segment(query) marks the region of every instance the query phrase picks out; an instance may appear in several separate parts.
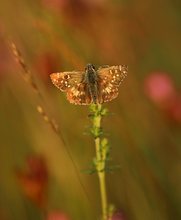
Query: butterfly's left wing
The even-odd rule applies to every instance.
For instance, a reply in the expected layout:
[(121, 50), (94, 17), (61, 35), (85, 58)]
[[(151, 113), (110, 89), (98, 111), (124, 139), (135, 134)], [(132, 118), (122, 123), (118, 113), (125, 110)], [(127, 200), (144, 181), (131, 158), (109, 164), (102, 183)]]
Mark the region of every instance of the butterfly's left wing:
[(92, 100), (88, 86), (85, 82), (84, 77), (85, 79), (85, 72), (77, 71), (71, 71), (73, 72), (68, 72), (52, 73), (50, 76), (51, 79), (53, 84), (59, 89), (64, 92), (66, 92), (67, 98), (70, 103), (80, 105), (88, 105), (92, 103)]
[(99, 103), (102, 103), (110, 101), (118, 96), (118, 90), (119, 86), (124, 79), (127, 75), (128, 70), (128, 66), (124, 65), (118, 65), (120, 66), (116, 66), (104, 67), (97, 70), (98, 76), (98, 97)]
[(81, 71), (72, 71), (70, 72), (62, 72), (54, 73), (50, 74), (50, 78), (51, 78), (53, 84), (59, 89), (64, 92), (71, 88), (75, 85), (81, 83), (81, 82), (84, 78), (84, 75), (85, 73)]

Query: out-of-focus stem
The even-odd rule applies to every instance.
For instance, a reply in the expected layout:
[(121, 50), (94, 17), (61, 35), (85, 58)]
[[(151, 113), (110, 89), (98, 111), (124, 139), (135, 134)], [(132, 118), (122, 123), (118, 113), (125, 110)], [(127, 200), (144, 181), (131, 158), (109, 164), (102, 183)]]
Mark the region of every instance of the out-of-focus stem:
[[(48, 123), (50, 125), (52, 129), (59, 138), (62, 144), (63, 144), (70, 159), (74, 168), (76, 175), (81, 186), (83, 190), (88, 201), (90, 202), (90, 200), (87, 192), (81, 179), (79, 172), (79, 170), (73, 158), (69, 148), (66, 144), (63, 136), (60, 130), (59, 128), (58, 130), (58, 123), (48, 115), (48, 111), (42, 104), (38, 104), (36, 107), (38, 113), (43, 117), (44, 121)], [(11, 41), (8, 41), (9, 45), (16, 60), (22, 68), (23, 70), (22, 75), (25, 81), (29, 84), (31, 89), (32, 89), (38, 94), (41, 101), (44, 101), (40, 90), (38, 86), (34, 80), (31, 72), (27, 66), (21, 53), (15, 44)]]

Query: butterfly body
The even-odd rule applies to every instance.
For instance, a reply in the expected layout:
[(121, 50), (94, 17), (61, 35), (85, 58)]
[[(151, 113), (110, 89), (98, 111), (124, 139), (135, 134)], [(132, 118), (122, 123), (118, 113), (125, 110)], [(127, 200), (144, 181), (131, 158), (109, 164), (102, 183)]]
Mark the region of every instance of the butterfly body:
[(88, 105), (92, 103), (96, 104), (100, 104), (105, 102), (110, 101), (118, 96), (118, 88), (120, 84), (126, 76), (128, 69), (126, 65), (112, 66), (108, 66), (100, 67), (97, 71), (92, 64), (87, 64), (85, 71), (76, 71), (68, 72), (52, 73), (50, 76), (52, 81), (54, 85), (62, 91), (67, 93), (67, 98), (71, 103), (81, 105)]
[(98, 103), (98, 80), (97, 71), (96, 71), (94, 66), (91, 64), (87, 64), (87, 66), (85, 70), (85, 82), (87, 85), (91, 98), (95, 104)]

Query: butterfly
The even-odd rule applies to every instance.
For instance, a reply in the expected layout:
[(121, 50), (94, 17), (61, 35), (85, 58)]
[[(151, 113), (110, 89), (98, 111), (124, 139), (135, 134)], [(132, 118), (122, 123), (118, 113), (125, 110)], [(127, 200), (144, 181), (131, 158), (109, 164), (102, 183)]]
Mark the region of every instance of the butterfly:
[(85, 70), (86, 71), (79, 71), (61, 72), (49, 74), (53, 84), (59, 89), (64, 92), (66, 92), (67, 98), (70, 103), (80, 105), (89, 105), (93, 103), (95, 104), (99, 104), (110, 101), (118, 96), (118, 90), (119, 86), (124, 79), (127, 75), (128, 70), (128, 66), (124, 65), (112, 66), (104, 66), (100, 67), (96, 70), (93, 64), (87, 64)]

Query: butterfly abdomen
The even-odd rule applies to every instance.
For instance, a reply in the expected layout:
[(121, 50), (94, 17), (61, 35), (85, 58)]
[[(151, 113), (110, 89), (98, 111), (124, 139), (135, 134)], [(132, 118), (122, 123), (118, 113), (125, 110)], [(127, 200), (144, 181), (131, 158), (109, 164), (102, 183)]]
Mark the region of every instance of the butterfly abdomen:
[(98, 82), (97, 82), (98, 80), (97, 73), (92, 65), (90, 65), (86, 70), (86, 82), (88, 86), (90, 95), (91, 95), (92, 102), (95, 104), (98, 103), (98, 90), (97, 85), (98, 87)]
[(96, 104), (98, 103), (97, 99), (98, 101), (98, 92), (97, 83), (96, 81), (93, 85), (92, 83), (88, 84), (88, 86), (89, 92), (93, 103)]

